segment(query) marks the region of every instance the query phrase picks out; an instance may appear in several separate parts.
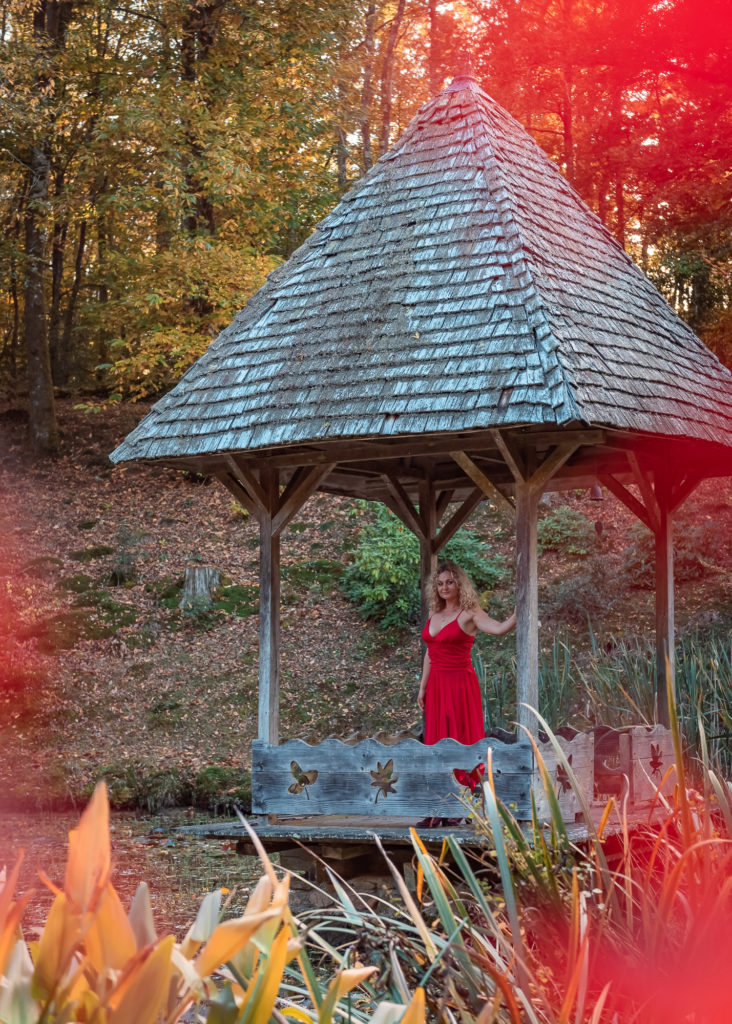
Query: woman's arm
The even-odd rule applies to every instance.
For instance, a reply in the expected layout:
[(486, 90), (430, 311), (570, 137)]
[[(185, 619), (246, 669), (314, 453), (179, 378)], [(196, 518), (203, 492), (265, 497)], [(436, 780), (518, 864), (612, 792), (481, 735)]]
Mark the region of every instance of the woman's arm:
[(501, 622), (494, 619), (477, 606), (469, 611), (465, 619), (461, 624), (463, 628), (468, 632), (474, 632), (467, 627), (474, 626), (476, 632), (480, 631), (490, 635), (499, 636), (504, 635), (516, 627), (516, 613), (515, 608), (510, 617)]
[(429, 676), (430, 666), (429, 654), (425, 653), (422, 676), (418, 696), (418, 705), (423, 712), (425, 708), (425, 698), (427, 681)]

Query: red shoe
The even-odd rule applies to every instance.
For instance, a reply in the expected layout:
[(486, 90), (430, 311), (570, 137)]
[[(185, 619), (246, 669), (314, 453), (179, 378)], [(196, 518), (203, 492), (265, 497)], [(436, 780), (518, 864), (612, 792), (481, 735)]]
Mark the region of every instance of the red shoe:
[(416, 823), (415, 828), (433, 828), (440, 827), (443, 821), (438, 817), (425, 817)]

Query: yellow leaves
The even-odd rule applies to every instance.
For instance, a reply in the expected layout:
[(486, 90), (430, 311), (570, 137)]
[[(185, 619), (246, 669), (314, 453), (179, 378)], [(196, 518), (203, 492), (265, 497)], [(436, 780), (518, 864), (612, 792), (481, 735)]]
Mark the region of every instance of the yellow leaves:
[(99, 975), (109, 969), (120, 970), (135, 954), (137, 945), (133, 931), (116, 892), (112, 885), (108, 884), (105, 888), (99, 901), (97, 911), (86, 934), (86, 951), (90, 962)]
[(143, 955), (127, 973), (109, 1001), (111, 1012), (108, 1018), (108, 1024), (154, 1024), (168, 996), (174, 969), (171, 956), (175, 942), (173, 936), (168, 936), (148, 955)]
[[(127, 916), (110, 879), (109, 811), (105, 786), (100, 785), (69, 839), (69, 853), (63, 892), (50, 885), (56, 895), (39, 942), (27, 945), (16, 939), (23, 903), (12, 901), (12, 891), (18, 877), (18, 866), (0, 891), (0, 956), (4, 971), (0, 988), (0, 1019), (87, 1021), (94, 1024), (154, 1024), (163, 1019), (173, 1024), (194, 1001), (212, 993), (211, 975), (220, 973), (225, 982), (221, 1005), (237, 1006), (238, 1019), (247, 1024), (270, 1020), (278, 1004), (286, 966), (298, 958), (302, 969), (307, 962), (303, 938), (289, 909), (289, 875), (280, 878), (262, 848), (260, 852), (265, 873), (253, 891), (242, 917), (221, 922), (221, 891), (208, 895), (184, 941), (177, 947), (173, 935), (157, 940), (147, 887), (141, 886)], [(376, 967), (358, 967), (337, 971), (324, 996), (319, 993), (310, 1011), (289, 1004), (281, 1009), (289, 1019), (329, 1024), (339, 1015), (339, 1000), (377, 973)], [(403, 1018), (406, 1024), (424, 1024), (424, 994), (418, 989)]]
[(23, 857), (22, 852), (9, 876), (0, 892), (0, 972), (4, 971), (9, 955), (15, 943), (16, 935), (25, 906), (30, 896), (26, 895), (21, 901), (13, 901), (12, 897), (15, 889)]
[(101, 894), (108, 882), (111, 868), (109, 830), (109, 807), (106, 785), (99, 782), (89, 804), (83, 813), (78, 828), (69, 832), (69, 847), (64, 886), (65, 893), (76, 911), (81, 913), (94, 909)]
[(223, 964), (227, 962), (244, 946), (263, 923), (281, 914), (281, 908), (271, 908), (260, 913), (227, 921), (219, 924), (194, 964), (199, 977), (205, 978)]

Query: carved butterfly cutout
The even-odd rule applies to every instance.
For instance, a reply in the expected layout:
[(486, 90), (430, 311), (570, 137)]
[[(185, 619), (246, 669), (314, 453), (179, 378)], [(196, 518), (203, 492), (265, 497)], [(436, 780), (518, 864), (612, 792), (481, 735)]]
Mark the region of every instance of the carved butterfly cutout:
[[(556, 773), (556, 780), (559, 787), (563, 793), (569, 792), (572, 787), (568, 773), (563, 764), (557, 764)], [(567, 761), (571, 767), (572, 761), (572, 754), (568, 754)]]
[(369, 771), (372, 778), (371, 786), (379, 788), (374, 803), (378, 803), (379, 795), (383, 795), (385, 799), (390, 792), (396, 793), (394, 785), (398, 780), (398, 776), (393, 775), (394, 768), (393, 759), (389, 759), (383, 767), (381, 762), (377, 762), (377, 771)]
[(453, 774), (456, 780), (461, 786), (468, 787), (472, 793), (481, 784), (485, 771), (485, 764), (480, 761), (472, 770), (468, 771), (457, 768), (453, 770)]
[(296, 795), (304, 792), (308, 800), (309, 796), (307, 787), (314, 784), (318, 777), (319, 772), (315, 769), (304, 771), (297, 762), (293, 760), (290, 765), (291, 774), (295, 780), (288, 788), (288, 792)]
[(660, 745), (651, 743), (651, 757), (650, 762), (651, 772), (653, 776), (660, 776), (663, 763), (663, 759), (661, 754)]

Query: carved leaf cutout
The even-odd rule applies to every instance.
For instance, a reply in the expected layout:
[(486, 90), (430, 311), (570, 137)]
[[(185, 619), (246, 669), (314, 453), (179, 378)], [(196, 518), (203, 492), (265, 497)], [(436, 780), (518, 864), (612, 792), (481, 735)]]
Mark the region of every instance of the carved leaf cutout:
[(389, 759), (383, 767), (381, 762), (377, 762), (377, 771), (369, 771), (372, 778), (371, 786), (377, 788), (375, 803), (378, 803), (379, 796), (383, 795), (385, 799), (389, 793), (396, 793), (394, 785), (398, 780), (398, 776), (393, 776), (394, 768), (393, 759)]
[(652, 776), (660, 777), (663, 764), (663, 759), (661, 754), (660, 745), (651, 743), (651, 755), (650, 764)]
[(307, 799), (309, 799), (309, 793), (307, 787), (314, 784), (318, 777), (319, 772), (315, 769), (304, 771), (297, 762), (293, 760), (290, 765), (290, 771), (295, 781), (288, 787), (288, 792), (297, 795), (304, 791)]
[[(563, 764), (559, 763), (556, 768), (556, 781), (559, 787), (558, 792), (561, 790), (562, 793), (570, 792), (571, 787), (571, 783), (567, 772)], [(569, 754), (567, 758), (568, 763), (571, 767), (572, 761), (572, 754)]]

